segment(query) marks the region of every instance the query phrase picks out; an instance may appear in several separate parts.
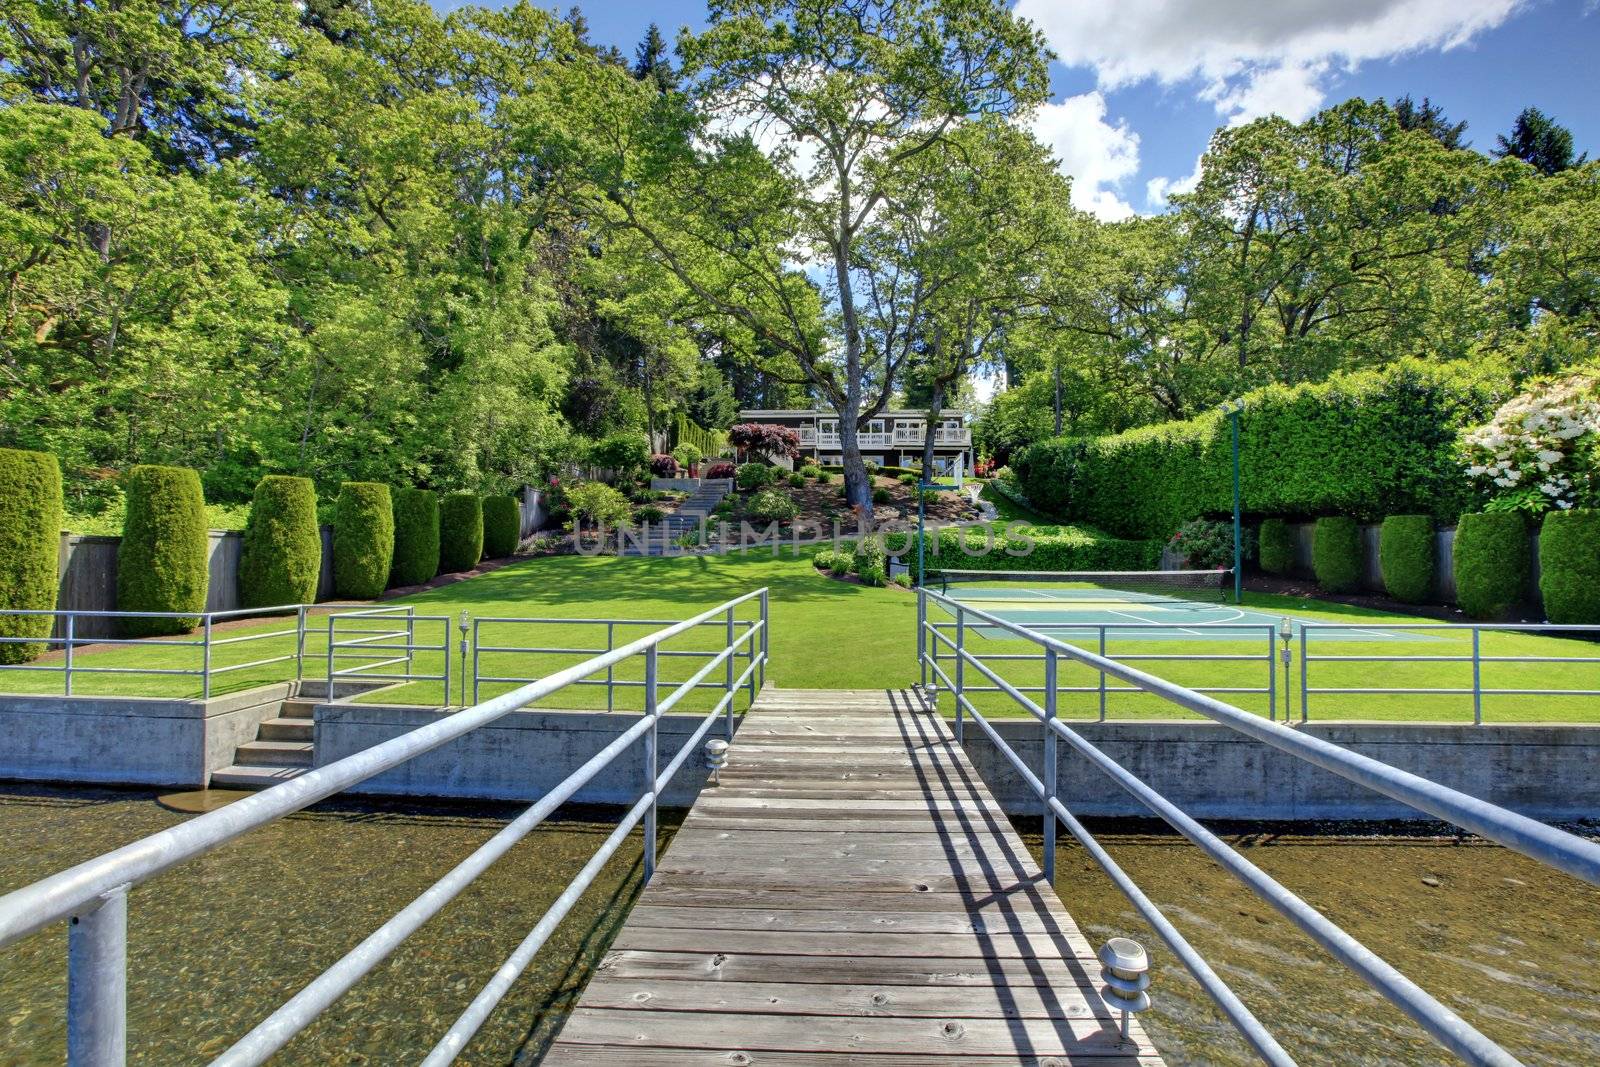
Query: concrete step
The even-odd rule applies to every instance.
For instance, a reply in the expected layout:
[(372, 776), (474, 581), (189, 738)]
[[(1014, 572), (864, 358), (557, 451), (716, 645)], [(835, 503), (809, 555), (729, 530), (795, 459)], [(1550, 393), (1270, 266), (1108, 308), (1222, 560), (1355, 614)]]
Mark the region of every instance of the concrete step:
[(209, 783), (211, 788), (265, 789), (300, 776), (308, 771), (309, 767), (233, 765), (213, 772)]
[(278, 767), (289, 766), (310, 767), (313, 759), (313, 743), (306, 741), (255, 740), (238, 746), (236, 753), (236, 761), (243, 765), (252, 766), (264, 765)]
[(321, 701), (317, 700), (287, 699), (282, 702), (280, 709), (280, 717), (285, 718), (304, 719), (308, 720), (312, 719), (315, 706)]
[(267, 718), (259, 726), (257, 740), (310, 742), (313, 738), (314, 722), (308, 717)]

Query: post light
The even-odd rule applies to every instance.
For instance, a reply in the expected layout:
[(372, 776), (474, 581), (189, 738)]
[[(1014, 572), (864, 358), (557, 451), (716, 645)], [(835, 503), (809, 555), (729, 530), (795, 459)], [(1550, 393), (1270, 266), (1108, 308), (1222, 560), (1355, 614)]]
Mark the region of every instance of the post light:
[(1282, 645), (1281, 654), (1284, 682), (1283, 686), (1285, 715), (1284, 722), (1286, 726), (1289, 722), (1290, 710), (1290, 696), (1289, 675), (1292, 657), (1291, 644), (1294, 634), (1294, 628), (1291, 619), (1287, 616), (1280, 618), (1277, 631), (1279, 639)]
[[(461, 707), (467, 706), (466, 694), (467, 678), (467, 658), (469, 646), (469, 640), (468, 636), (470, 625), (468, 611), (464, 608), (460, 613), (458, 625), (460, 633), (459, 651), (461, 667), (460, 674), (461, 680), (460, 685)], [(446, 703), (449, 695), (445, 693)]]
[(714, 786), (720, 786), (720, 770), (726, 765), (728, 757), (729, 743), (722, 739), (713, 739), (706, 742), (705, 747), (705, 761), (707, 769), (711, 772), (711, 781)]
[(1231, 428), (1232, 456), (1233, 522), (1235, 605), (1242, 601), (1242, 547), (1240, 469), (1240, 416), (1245, 407), (1245, 400), (1237, 398), (1221, 404), (1218, 409), (1229, 418)]
[(1129, 1015), (1149, 1009), (1151, 1001), (1147, 991), (1150, 984), (1148, 955), (1141, 944), (1127, 937), (1112, 937), (1100, 950), (1097, 957), (1102, 965), (1101, 977), (1105, 983), (1101, 991), (1108, 1006), (1120, 1012), (1120, 1034), (1125, 1042), (1129, 1037)]

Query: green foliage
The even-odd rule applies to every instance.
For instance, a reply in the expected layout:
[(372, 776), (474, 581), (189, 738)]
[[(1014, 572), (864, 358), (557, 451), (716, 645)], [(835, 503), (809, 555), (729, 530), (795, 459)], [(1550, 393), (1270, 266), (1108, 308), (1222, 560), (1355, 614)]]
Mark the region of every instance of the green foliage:
[[(1460, 508), (1464, 491), (1457, 445), (1458, 428), (1479, 421), (1493, 406), (1494, 375), (1474, 366), (1429, 364), (1407, 359), (1384, 369), (1336, 376), (1323, 384), (1288, 387), (1274, 385), (1248, 393), (1241, 421), (1242, 493), (1245, 508), (1252, 513), (1306, 514), (1334, 510), (1366, 520), (1392, 512), (1424, 512), (1448, 519)], [(1055, 439), (1029, 447), (1013, 464), (1030, 501), (1048, 513), (1067, 515), (1127, 536), (1161, 536), (1194, 517), (1231, 511), (1231, 441), (1226, 419), (1212, 412), (1192, 420), (1142, 428), (1102, 439)]]
[(1394, 599), (1409, 603), (1420, 603), (1428, 600), (1433, 591), (1436, 557), (1433, 517), (1426, 515), (1392, 515), (1385, 518), (1380, 528), (1379, 543), (1379, 563), (1385, 590)]
[(872, 502), (876, 505), (884, 505), (890, 503), (893, 498), (891, 493), (887, 488), (877, 487), (872, 490)]
[[(1187, 521), (1170, 539), (1169, 546), (1183, 556), (1187, 566), (1195, 568), (1232, 568), (1235, 560), (1232, 520), (1216, 520), (1200, 518)], [(1253, 545), (1246, 543), (1242, 554), (1245, 559), (1252, 558)]]
[(508, 557), (516, 553), (520, 541), (521, 513), (518, 502), (510, 496), (488, 496), (483, 499), (483, 558), (496, 559)]
[(745, 511), (751, 518), (768, 522), (782, 522), (791, 520), (799, 514), (799, 506), (789, 494), (777, 489), (768, 489), (755, 494), (750, 500)]
[(1600, 624), (1600, 510), (1575, 509), (1546, 515), (1540, 533), (1540, 587), (1547, 619), (1553, 623)]
[(579, 526), (585, 525), (615, 528), (626, 525), (631, 518), (631, 509), (626, 498), (617, 489), (600, 482), (586, 482), (569, 487), (568, 492), (569, 505), (573, 516)]
[[(483, 500), (475, 493), (450, 493), (443, 498), (440, 505), (440, 573), (450, 573), (474, 569), (483, 556), (484, 532)], [(569, 490), (569, 496), (577, 490)]]
[[(0, 609), (49, 611), (56, 607), (58, 558), (63, 512), (62, 479), (56, 457), (43, 453), (0, 448)], [(0, 637), (48, 637), (54, 622), (49, 616), (0, 615)], [(44, 649), (43, 644), (0, 643), (0, 664), (22, 663), (37, 657)]]
[(1501, 619), (1525, 597), (1531, 563), (1527, 523), (1521, 515), (1513, 512), (1489, 513), (1478, 512), (1460, 515), (1453, 544), (1453, 570), (1458, 605), (1470, 616), (1481, 619)]
[(886, 583), (886, 573), (882, 561), (876, 561), (865, 564), (857, 571), (861, 584), (873, 587), (883, 587)]
[(835, 552), (832, 556), (828, 569), (832, 576), (839, 577), (848, 574), (851, 570), (853, 557), (850, 553), (840, 552)]
[(335, 593), (342, 598), (371, 599), (380, 595), (386, 586), (393, 562), (395, 535), (393, 505), (389, 489), (385, 484), (368, 482), (346, 482), (341, 486), (332, 523), (333, 533), (332, 545)]
[(244, 607), (260, 607), (315, 602), (320, 572), (322, 543), (317, 518), (317, 504), (314, 486), (309, 479), (269, 474), (258, 483), (252, 500), (251, 513), (242, 539), (239, 578), (241, 600)]
[(181, 618), (124, 619), (124, 632), (131, 637), (178, 634), (192, 630), (207, 605), (209, 540), (203, 492), (197, 471), (187, 468), (144, 465), (134, 467), (125, 478), (126, 517), (118, 549), (117, 574), (117, 611), (192, 612), (193, 616)]
[(1356, 520), (1348, 516), (1326, 516), (1316, 520), (1313, 532), (1312, 557), (1313, 571), (1318, 582), (1326, 592), (1343, 593), (1358, 590), (1363, 576), (1363, 555), (1360, 529)]
[(911, 588), (913, 583), (912, 575), (907, 571), (896, 575), (892, 580), (894, 584), (903, 588)]
[(800, 468), (799, 473), (805, 478), (821, 481), (825, 480), (824, 473), (819, 466), (812, 464), (808, 464)]
[(705, 457), (701, 449), (692, 443), (685, 441), (677, 445), (672, 451), (671, 455), (683, 468), (687, 469), (697, 464)]
[[(1103, 570), (1148, 570), (1157, 568), (1162, 548), (1162, 541), (1114, 539), (1092, 530), (1071, 526), (1033, 526), (1015, 522), (1004, 527), (992, 526), (941, 529), (929, 537), (924, 563), (930, 575), (942, 569), (961, 570), (1042, 571)], [(907, 548), (900, 558), (916, 568), (916, 534), (905, 534)]]
[(611, 435), (595, 443), (589, 451), (589, 461), (599, 467), (615, 471), (621, 474), (631, 474), (643, 471), (648, 466), (650, 455), (648, 440), (640, 433), (624, 432)]
[(855, 543), (851, 556), (851, 570), (859, 576), (864, 576), (867, 571), (874, 568), (880, 571), (884, 569), (887, 552), (885, 543), (882, 539), (868, 536), (862, 538)]
[(778, 468), (762, 463), (751, 462), (738, 466), (735, 478), (738, 488), (745, 490), (757, 489), (774, 483), (780, 475)]
[(787, 480), (788, 484), (793, 488), (803, 488), (806, 483), (806, 479), (803, 473), (796, 471), (789, 474)]
[(827, 484), (831, 482), (834, 475), (830, 472), (814, 468), (807, 468), (818, 470), (814, 476), (818, 484)]
[(897, 476), (897, 481), (901, 484), (910, 487), (914, 487), (919, 484), (920, 476), (913, 472), (907, 472)]
[(1264, 572), (1275, 575), (1287, 575), (1293, 570), (1295, 562), (1294, 534), (1282, 518), (1267, 518), (1262, 521), (1258, 535), (1260, 564)]
[(633, 521), (638, 524), (649, 523), (653, 524), (662, 522), (667, 513), (659, 506), (650, 504), (637, 508), (633, 513)]
[(436, 493), (425, 489), (401, 488), (392, 494), (395, 547), (389, 582), (390, 586), (410, 586), (425, 583), (439, 573), (441, 525), (439, 500)]

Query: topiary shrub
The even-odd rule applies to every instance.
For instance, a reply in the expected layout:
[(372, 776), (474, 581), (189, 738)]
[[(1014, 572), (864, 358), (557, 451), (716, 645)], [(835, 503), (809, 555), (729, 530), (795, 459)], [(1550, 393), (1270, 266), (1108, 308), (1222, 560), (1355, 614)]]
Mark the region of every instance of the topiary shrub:
[(1527, 530), (1524, 518), (1516, 512), (1466, 513), (1458, 521), (1453, 547), (1453, 568), (1458, 603), (1465, 612), (1474, 618), (1491, 619), (1503, 617), (1523, 598), (1530, 566)]
[(332, 541), (335, 592), (343, 598), (370, 599), (380, 595), (386, 585), (393, 561), (395, 536), (393, 506), (388, 486), (379, 483), (367, 482), (345, 482), (341, 487), (335, 510)]
[(1360, 530), (1355, 520), (1348, 516), (1327, 516), (1316, 520), (1313, 535), (1313, 571), (1318, 582), (1325, 591), (1335, 593), (1349, 592), (1359, 588), (1363, 574), (1363, 557)]
[(451, 493), (443, 498), (440, 509), (441, 542), (440, 561), (440, 573), (458, 572), (474, 568), (482, 557), (484, 530), (482, 499), (473, 493)]
[(321, 565), (321, 538), (318, 525), (315, 489), (310, 479), (269, 474), (257, 484), (242, 541), (239, 574), (240, 593), (243, 607), (257, 607), (314, 602), (316, 596)]
[(440, 508), (438, 496), (432, 491), (414, 488), (402, 488), (392, 494), (394, 529), (394, 552), (389, 579), (390, 586), (410, 586), (427, 582), (439, 572), (440, 552)]
[(1295, 562), (1294, 535), (1288, 524), (1282, 518), (1267, 518), (1262, 521), (1258, 534), (1259, 562), (1263, 572), (1276, 575), (1287, 575), (1293, 570)]
[[(56, 605), (60, 536), (64, 520), (62, 484), (59, 465), (53, 454), (0, 448), (0, 607), (16, 610), (52, 611)], [(54, 624), (51, 616), (0, 615), (0, 636), (42, 638), (50, 636)], [(37, 657), (45, 648), (44, 644), (31, 643), (0, 643), (0, 663), (21, 663)]]
[(1434, 585), (1435, 553), (1434, 529), (1431, 515), (1392, 515), (1385, 518), (1380, 528), (1379, 545), (1379, 565), (1385, 589), (1389, 596), (1404, 602), (1419, 603), (1429, 599)]
[(194, 614), (180, 618), (134, 618), (122, 620), (126, 635), (136, 637), (187, 633), (197, 625), (207, 599), (209, 541), (203, 490), (198, 473), (190, 468), (142, 465), (132, 468), (124, 482), (126, 510), (117, 563), (117, 607), (119, 611), (185, 612)]
[(720, 461), (710, 465), (705, 474), (706, 479), (720, 480), (735, 478), (735, 466), (732, 462)]
[(1544, 519), (1539, 540), (1541, 569), (1540, 588), (1547, 618), (1553, 623), (1592, 624), (1600, 623), (1600, 511), (1583, 509), (1550, 512)]
[(504, 558), (514, 555), (520, 542), (521, 516), (520, 507), (514, 498), (507, 496), (484, 497), (482, 504), (483, 524), (483, 554), (485, 558)]

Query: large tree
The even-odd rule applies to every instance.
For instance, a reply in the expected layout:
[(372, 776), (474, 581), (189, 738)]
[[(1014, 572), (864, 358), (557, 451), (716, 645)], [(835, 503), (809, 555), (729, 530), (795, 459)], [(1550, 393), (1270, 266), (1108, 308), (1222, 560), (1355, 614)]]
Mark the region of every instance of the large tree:
[(1588, 155), (1575, 156), (1572, 133), (1536, 107), (1528, 107), (1518, 114), (1509, 135), (1498, 135), (1495, 153), (1500, 158), (1510, 157), (1522, 160), (1548, 176), (1584, 162)]

